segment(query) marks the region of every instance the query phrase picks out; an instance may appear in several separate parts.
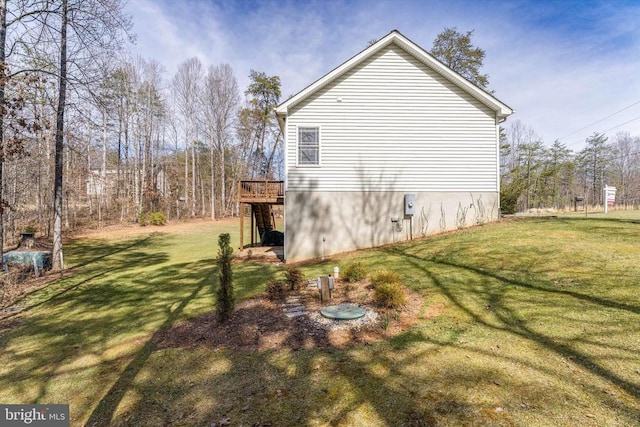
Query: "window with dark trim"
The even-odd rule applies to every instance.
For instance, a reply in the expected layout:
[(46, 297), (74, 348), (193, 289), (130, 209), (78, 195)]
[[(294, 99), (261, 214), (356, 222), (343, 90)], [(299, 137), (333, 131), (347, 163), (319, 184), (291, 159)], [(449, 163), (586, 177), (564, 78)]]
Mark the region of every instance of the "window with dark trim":
[(319, 165), (319, 151), (320, 147), (319, 134), (319, 127), (298, 127), (298, 165)]

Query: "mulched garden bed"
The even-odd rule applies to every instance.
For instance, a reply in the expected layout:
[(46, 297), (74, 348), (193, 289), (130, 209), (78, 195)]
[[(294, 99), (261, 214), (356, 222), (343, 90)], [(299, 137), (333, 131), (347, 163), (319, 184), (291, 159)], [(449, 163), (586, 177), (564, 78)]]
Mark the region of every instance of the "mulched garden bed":
[[(327, 327), (326, 322), (319, 322), (313, 319), (315, 315), (324, 305), (319, 299), (317, 291), (305, 288), (301, 290), (289, 293), (289, 295), (302, 295), (308, 315), (292, 318), (285, 316), (282, 303), (270, 301), (265, 297), (254, 298), (238, 304), (232, 318), (222, 325), (218, 322), (214, 311), (195, 318), (186, 320), (156, 334), (154, 341), (159, 348), (192, 347), (201, 347), (216, 349), (266, 350), (288, 348), (294, 350), (322, 347), (345, 347), (357, 345), (368, 344), (395, 336), (407, 330), (419, 319), (424, 303), (424, 297), (404, 287), (408, 303), (398, 310), (384, 309), (375, 306), (373, 299), (373, 289), (367, 280), (355, 283), (338, 283), (328, 304), (355, 303), (378, 313), (376, 321), (364, 324), (360, 321), (333, 321), (337, 322), (353, 322), (351, 327), (344, 327), (344, 323), (334, 323), (340, 327)], [(428, 317), (434, 317), (431, 312)]]

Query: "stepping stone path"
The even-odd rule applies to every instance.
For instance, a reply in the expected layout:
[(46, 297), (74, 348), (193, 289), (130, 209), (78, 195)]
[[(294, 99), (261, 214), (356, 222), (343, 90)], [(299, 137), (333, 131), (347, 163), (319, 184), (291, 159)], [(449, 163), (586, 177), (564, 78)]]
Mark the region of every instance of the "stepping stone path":
[(307, 314), (307, 312), (304, 303), (304, 298), (301, 296), (289, 296), (286, 300), (283, 306), (283, 310), (285, 315), (289, 318), (299, 317)]
[[(283, 305), (283, 311), (285, 315), (289, 318), (294, 318), (304, 316), (307, 314), (306, 308), (304, 302), (306, 296), (300, 295), (297, 295), (288, 297)], [(315, 280), (309, 280), (307, 283), (306, 291), (317, 291), (317, 285)]]

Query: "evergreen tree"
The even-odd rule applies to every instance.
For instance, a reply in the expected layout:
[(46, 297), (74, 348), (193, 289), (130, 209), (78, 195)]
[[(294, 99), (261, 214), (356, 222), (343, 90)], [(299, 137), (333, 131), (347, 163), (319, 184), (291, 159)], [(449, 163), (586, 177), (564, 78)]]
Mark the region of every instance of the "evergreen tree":
[(524, 210), (531, 208), (538, 208), (542, 206), (540, 202), (540, 180), (542, 172), (545, 151), (543, 143), (539, 139), (535, 139), (530, 142), (520, 145), (519, 149), (521, 170), (522, 177), (525, 183), (524, 204)]
[(234, 309), (234, 301), (232, 277), (231, 258), (233, 250), (230, 245), (230, 234), (224, 233), (219, 236), (218, 242), (219, 244), (219, 249), (217, 262), (219, 270), (219, 285), (217, 293), (217, 305), (216, 309), (219, 321), (224, 322), (230, 318)]
[(482, 89), (487, 89), (489, 83), (487, 74), (480, 73), (486, 53), (483, 49), (473, 46), (471, 40), (474, 30), (469, 31), (465, 33), (461, 33), (455, 28), (445, 28), (435, 39), (430, 53), (439, 60), (474, 84)]
[[(254, 146), (252, 157), (252, 167), (251, 174), (253, 178), (272, 178), (274, 161), (280, 150), (280, 140), (279, 129), (275, 120), (274, 109), (278, 104), (281, 96), (280, 80), (279, 76), (269, 76), (265, 73), (251, 70), (249, 77), (251, 81), (245, 93), (249, 100), (249, 106), (248, 114), (252, 122)], [(279, 176), (282, 171), (278, 171)]]
[(574, 166), (571, 151), (567, 146), (556, 139), (550, 148), (546, 150), (544, 161), (544, 169), (542, 173), (543, 185), (541, 186), (543, 205), (557, 207), (570, 206), (572, 201), (571, 189)]
[(583, 182), (585, 194), (589, 194), (588, 197), (589, 203), (597, 204), (602, 202), (602, 190), (609, 172), (612, 154), (612, 147), (607, 143), (608, 139), (605, 135), (596, 132), (586, 139), (587, 146), (578, 154), (578, 162), (584, 174), (584, 182)]

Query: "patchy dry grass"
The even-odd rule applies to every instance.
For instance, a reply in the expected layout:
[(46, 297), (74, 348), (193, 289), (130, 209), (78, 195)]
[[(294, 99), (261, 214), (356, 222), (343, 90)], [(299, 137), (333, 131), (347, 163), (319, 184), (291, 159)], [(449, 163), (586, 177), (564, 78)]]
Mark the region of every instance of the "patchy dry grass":
[[(157, 347), (152, 337), (178, 321), (213, 311), (216, 237), (225, 228), (209, 223), (189, 232), (130, 236), (125, 240), (82, 240), (69, 247), (67, 256), (79, 271), (73, 276), (64, 278), (20, 301), (25, 310), (4, 322), (13, 322), (0, 335), (0, 402), (71, 403), (72, 425), (207, 425), (227, 421), (232, 425), (417, 425), (477, 425), (620, 426), (637, 425), (640, 411), (640, 213), (625, 216), (570, 216), (551, 219), (531, 219), (494, 224), (419, 241), (351, 254), (337, 259), (300, 267), (309, 278), (332, 271), (333, 266), (361, 261), (370, 271), (385, 268), (400, 273), (403, 283), (426, 298), (423, 314), (413, 328), (391, 340), (347, 348), (294, 349), (284, 345), (279, 350), (247, 351), (194, 346)], [(259, 294), (268, 280), (282, 275), (282, 267), (249, 263), (234, 265), (239, 300)]]

